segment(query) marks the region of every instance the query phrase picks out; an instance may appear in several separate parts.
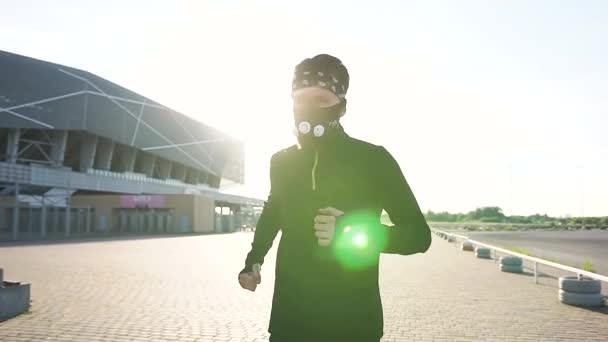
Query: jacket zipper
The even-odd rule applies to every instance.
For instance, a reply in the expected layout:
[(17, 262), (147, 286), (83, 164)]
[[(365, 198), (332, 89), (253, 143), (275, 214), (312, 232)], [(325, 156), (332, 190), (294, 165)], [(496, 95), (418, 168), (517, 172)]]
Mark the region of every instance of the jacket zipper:
[(315, 151), (315, 158), (312, 170), (312, 190), (315, 191), (316, 191), (316, 170), (318, 163), (318, 151)]

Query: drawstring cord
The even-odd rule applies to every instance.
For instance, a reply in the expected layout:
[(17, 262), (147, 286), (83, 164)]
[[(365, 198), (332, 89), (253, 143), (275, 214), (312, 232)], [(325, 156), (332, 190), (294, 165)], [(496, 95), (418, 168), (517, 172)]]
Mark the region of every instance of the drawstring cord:
[(318, 163), (318, 151), (315, 150), (315, 158), (312, 170), (312, 190), (315, 191), (316, 189), (316, 170)]

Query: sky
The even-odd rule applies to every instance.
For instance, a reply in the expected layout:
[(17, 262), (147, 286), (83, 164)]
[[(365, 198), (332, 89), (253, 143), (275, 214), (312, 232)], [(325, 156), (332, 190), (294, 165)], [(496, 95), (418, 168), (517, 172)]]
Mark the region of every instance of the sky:
[(222, 191), (265, 199), (268, 193), (270, 155), (293, 144), (290, 89), (294, 66), (303, 59), (321, 53), (333, 54), (342, 60), (351, 74), (347, 113), (341, 121), (349, 135), (385, 147), (395, 157), (423, 210), (466, 212), (482, 206), (500, 206), (507, 215), (548, 214), (554, 216), (608, 216), (608, 43), (608, 3), (603, 1), (316, 1), (135, 1), (108, 0), (101, 2), (69, 1), (0, 0), (0, 49), (90, 71), (221, 130), (245, 143), (246, 162), (245, 185), (226, 184)]

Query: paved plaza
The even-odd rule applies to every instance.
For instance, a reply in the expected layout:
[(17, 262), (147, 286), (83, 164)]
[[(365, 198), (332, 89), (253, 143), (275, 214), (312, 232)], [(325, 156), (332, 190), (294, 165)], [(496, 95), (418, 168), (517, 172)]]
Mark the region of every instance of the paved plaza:
[[(274, 261), (277, 240), (262, 270), (262, 283), (255, 293), (241, 290), (236, 279), (252, 238), (252, 233), (233, 234), (33, 244), (0, 244), (0, 265), (5, 271), (5, 279), (32, 283), (32, 304), (30, 312), (0, 324), (0, 341), (263, 341), (268, 339), (267, 327), (272, 296)], [(469, 252), (460, 251), (458, 245), (435, 238), (427, 254), (409, 256), (383, 255), (380, 278), (385, 317), (385, 341), (608, 341), (608, 308), (592, 310), (563, 305), (558, 302), (557, 280), (541, 276), (539, 285), (534, 284), (533, 276), (501, 273), (494, 261), (477, 259)]]

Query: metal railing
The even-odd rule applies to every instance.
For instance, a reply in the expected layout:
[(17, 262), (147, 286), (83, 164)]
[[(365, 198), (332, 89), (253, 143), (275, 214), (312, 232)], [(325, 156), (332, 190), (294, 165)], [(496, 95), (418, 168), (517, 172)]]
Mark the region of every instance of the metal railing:
[(500, 252), (504, 254), (516, 256), (534, 263), (534, 279), (536, 284), (538, 284), (538, 264), (544, 265), (577, 274), (579, 279), (583, 276), (608, 283), (608, 276), (603, 275), (569, 266), (564, 265), (539, 258), (526, 255), (495, 246), (482, 242), (474, 240), (462, 235), (451, 233), (436, 229), (432, 229), (433, 232), (438, 232), (449, 237), (453, 237), (457, 239), (465, 240), (477, 246), (482, 246), (490, 249), (494, 251), (494, 257), (496, 252)]

